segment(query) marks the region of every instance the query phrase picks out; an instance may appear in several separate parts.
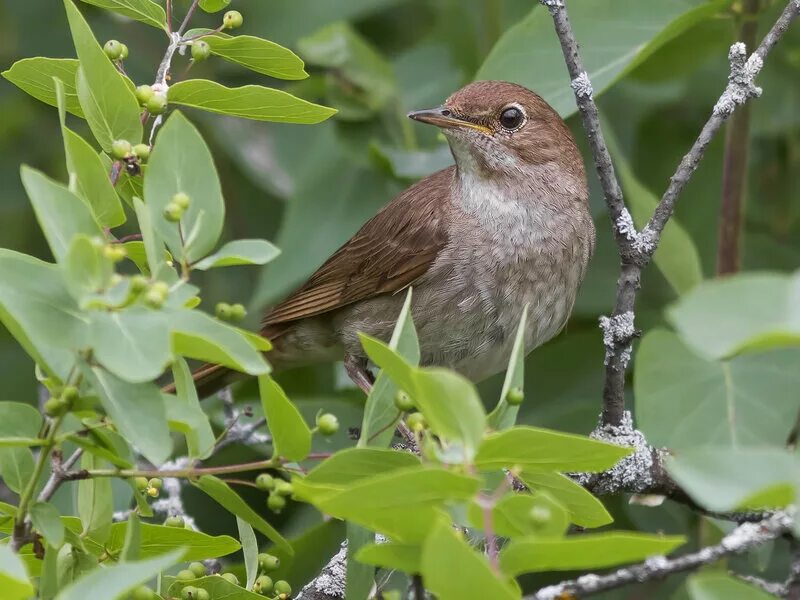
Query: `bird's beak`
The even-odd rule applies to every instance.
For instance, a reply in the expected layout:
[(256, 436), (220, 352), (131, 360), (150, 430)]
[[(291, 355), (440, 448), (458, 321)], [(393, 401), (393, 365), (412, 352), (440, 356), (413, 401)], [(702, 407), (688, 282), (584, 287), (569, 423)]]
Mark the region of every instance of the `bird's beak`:
[(450, 109), (443, 106), (437, 108), (412, 111), (407, 116), (411, 119), (443, 128), (447, 129), (460, 128), (468, 128), (476, 130), (489, 135), (493, 132), (488, 127), (462, 119), (455, 117)]

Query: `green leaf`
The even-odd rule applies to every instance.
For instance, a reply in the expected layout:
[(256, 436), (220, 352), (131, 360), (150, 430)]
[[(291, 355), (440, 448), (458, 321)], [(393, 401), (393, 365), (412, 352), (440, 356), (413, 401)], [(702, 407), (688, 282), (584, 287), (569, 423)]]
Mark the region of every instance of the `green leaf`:
[(634, 392), (638, 424), (652, 444), (677, 449), (686, 449), (706, 445), (783, 445), (797, 413), (797, 390), (800, 385), (800, 374), (797, 369), (800, 351), (791, 349), (739, 356), (729, 361), (708, 361), (696, 355), (672, 333), (658, 328), (647, 333), (640, 344), (634, 371)]
[(151, 275), (159, 276), (170, 270), (166, 263), (165, 256), (166, 252), (163, 241), (158, 235), (155, 230), (151, 218), (151, 214), (149, 209), (140, 198), (136, 197), (133, 200), (133, 205), (142, 235), (142, 239), (149, 271)]
[[(749, 350), (762, 350), (789, 345), (799, 346), (800, 340), (800, 274), (791, 275), (763, 272), (759, 273), (744, 273), (725, 278), (706, 282), (691, 293), (684, 296), (667, 311), (668, 318), (687, 345), (704, 358), (717, 359), (731, 356)], [(732, 297), (738, 301), (731, 302)]]
[(347, 448), (335, 453), (308, 472), (303, 481), (308, 484), (324, 484), (343, 487), (373, 476), (378, 473), (387, 473), (392, 471), (421, 465), (419, 458), (408, 452), (395, 450), (374, 448)]
[(134, 562), (125, 562), (105, 568), (95, 568), (69, 586), (63, 589), (56, 600), (83, 600), (94, 597), (98, 590), (103, 590), (103, 594), (109, 598), (117, 598), (130, 591), (137, 586), (143, 584), (164, 570), (172, 566), (180, 560), (183, 554), (183, 550), (176, 550), (151, 559)]
[(225, 8), (229, 5), (231, 0), (200, 0), (199, 4), (200, 8), (206, 12), (212, 13), (217, 12)]
[(29, 404), (18, 402), (0, 402), (0, 437), (6, 438), (11, 436), (28, 437), (33, 438), (38, 437), (42, 424), (42, 417), (39, 411)]
[(113, 263), (103, 254), (102, 241), (96, 244), (87, 235), (81, 234), (72, 238), (63, 265), (66, 284), (75, 300), (80, 301), (86, 296), (96, 294), (104, 290), (109, 284), (114, 271)]
[(800, 464), (797, 457), (783, 449), (759, 447), (747, 448), (725, 447), (688, 448), (668, 460), (668, 470), (682, 488), (696, 501), (710, 510), (725, 511), (747, 508), (778, 508), (794, 502), (797, 487), (800, 482)]
[(192, 484), (203, 491), (224, 508), (251, 525), (292, 556), (294, 553), (292, 547), (278, 532), (236, 494), (225, 482), (211, 475), (204, 475)]
[(64, 542), (64, 527), (60, 519), (60, 515), (57, 508), (53, 504), (37, 501), (32, 504), (29, 511), (31, 521), (34, 527), (52, 548), (58, 549)]
[(462, 600), (466, 598), (490, 598), (494, 600), (511, 600), (520, 598), (520, 592), (507, 582), (500, 579), (493, 573), (486, 559), (470, 547), (463, 537), (453, 530), (449, 522), (439, 520), (423, 545), (421, 560), (422, 572), (425, 588), (435, 594), (439, 600)]
[[(218, 175), (210, 151), (198, 131), (181, 113), (176, 111), (172, 114), (158, 134), (154, 148), (148, 161), (148, 169), (144, 184), (145, 199), (153, 226), (161, 238), (165, 240), (172, 254), (177, 257), (185, 257), (187, 261), (193, 262), (207, 255), (216, 245), (222, 230), (225, 212), (225, 207)], [(184, 249), (178, 225), (164, 219), (164, 210), (178, 192), (187, 194), (191, 201), (180, 222), (187, 245)]]
[(86, 21), (71, 0), (64, 0), (73, 40), (80, 63), (76, 80), (77, 93), (83, 111), (94, 136), (105, 151), (110, 152), (113, 141), (123, 139), (135, 144), (141, 140), (143, 131), (139, 105), (132, 91), (121, 77), (94, 37)]
[(186, 436), (188, 455), (193, 458), (204, 459), (210, 456), (215, 446), (216, 440), (207, 415), (202, 410), (189, 367), (185, 360), (179, 357), (173, 362), (172, 369), (173, 376), (176, 386), (176, 398), (171, 398), (166, 403), (168, 420), (171, 428), (180, 431)]
[(233, 241), (226, 244), (216, 252), (191, 265), (193, 269), (204, 270), (219, 267), (242, 265), (262, 265), (268, 263), (280, 254), (280, 250), (266, 240), (251, 239)]
[(243, 553), (244, 562), (246, 571), (246, 589), (251, 589), (259, 573), (258, 558), (259, 549), (254, 531), (251, 525), (237, 516), (236, 520)]
[(524, 337), (525, 325), (530, 305), (526, 304), (519, 322), (516, 335), (509, 360), (509, 365), (507, 369), (499, 401), (487, 418), (488, 426), (493, 429), (500, 430), (513, 426), (516, 420), (520, 405), (512, 405), (508, 403), (507, 396), (512, 389), (524, 391), (524, 362), (525, 356)]
[[(597, 0), (593, 2), (575, 3), (569, 6), (569, 16), (576, 38), (580, 43), (584, 67), (592, 82), (595, 98), (624, 74), (643, 61), (660, 47), (694, 25), (713, 16), (730, 2), (723, 0), (705, 3), (696, 7), (682, 0), (666, 0), (656, 4), (644, 3), (637, 0)], [(552, 19), (545, 7), (535, 6), (525, 18), (507, 30), (496, 43), (476, 75), (475, 80), (500, 80), (513, 81), (536, 91), (565, 118), (577, 110), (558, 39), (554, 32)], [(604, 26), (598, 28), (599, 18)]]
[(280, 386), (268, 375), (259, 376), (259, 389), (262, 406), (272, 438), (273, 446), (275, 454), (293, 461), (304, 460), (311, 450), (311, 431), (297, 408), (288, 398)]
[(476, 467), (486, 470), (518, 466), (529, 471), (574, 471), (597, 472), (607, 469), (632, 452), (631, 448), (622, 447), (602, 442), (583, 436), (524, 426), (517, 427), (487, 436), (480, 447), (475, 460)]
[(58, 581), (58, 560), (58, 553), (54, 551), (46, 552), (42, 564), (42, 569), (39, 581), (38, 592), (40, 600), (53, 600), (57, 593), (59, 588)]
[[(77, 508), (83, 528), (80, 536), (88, 536), (99, 543), (104, 543), (108, 538), (111, 532), (113, 509), (111, 478), (98, 477), (78, 481), (77, 502)], [(90, 453), (85, 453), (81, 458), (81, 468), (88, 470), (105, 466), (103, 462)]]
[(558, 500), (569, 512), (570, 521), (579, 526), (587, 528), (600, 527), (614, 521), (600, 500), (594, 497), (591, 493), (568, 477), (560, 473), (523, 471), (518, 477), (533, 491), (545, 491)]
[(134, 307), (125, 310), (109, 312), (103, 311), (92, 312), (89, 333), (89, 342), (94, 351), (94, 357), (107, 369), (122, 380), (133, 383), (142, 383), (156, 379), (163, 371), (171, 359), (169, 328), (169, 324), (163, 312)]
[(0, 448), (11, 447), (28, 447), (45, 445), (47, 440), (40, 438), (31, 438), (15, 436), (5, 436), (0, 438)]
[[(699, 253), (691, 237), (675, 218), (671, 218), (663, 230), (658, 246), (653, 257), (654, 262), (674, 291), (679, 295), (686, 293), (702, 281), (703, 277)], [(610, 150), (614, 158), (614, 163), (636, 228), (643, 228), (649, 220), (660, 200), (649, 189), (638, 180), (620, 151), (609, 126), (604, 126)]]
[(173, 352), (187, 357), (222, 365), (252, 375), (261, 375), (269, 372), (269, 367), (263, 357), (240, 331), (196, 310), (180, 309), (167, 312), (171, 328)]
[(130, 383), (118, 378), (104, 369), (83, 364), (81, 368), (83, 374), (99, 397), (101, 404), (121, 434), (137, 448), (152, 464), (159, 465), (166, 461), (172, 452), (172, 442), (167, 423), (164, 401), (157, 386), (151, 383)]
[(687, 589), (692, 600), (727, 600), (735, 598), (737, 600), (767, 600), (774, 599), (773, 595), (767, 593), (739, 579), (724, 573), (709, 572), (692, 575), (687, 581)]
[(196, 79), (179, 82), (170, 87), (168, 97), (170, 103), (187, 106), (222, 114), (256, 120), (308, 124), (320, 123), (335, 114), (336, 110), (306, 101), (280, 90), (254, 85), (249, 85), (236, 88), (229, 88), (209, 80)]
[[(189, 581), (190, 585), (197, 588), (206, 590), (211, 598), (225, 600), (264, 600), (264, 596), (247, 590), (240, 586), (236, 585), (217, 575), (212, 575)], [(170, 598), (177, 598), (180, 594), (180, 590), (186, 586), (185, 582), (176, 581), (169, 585), (168, 592)]]
[(140, 559), (140, 552), (142, 533), (141, 520), (136, 512), (131, 512), (126, 521), (125, 537), (122, 549), (120, 555), (120, 560), (126, 562)]
[(103, 8), (131, 18), (157, 28), (166, 29), (166, 15), (163, 8), (151, 0), (82, 0), (83, 2)]
[[(389, 445), (394, 434), (394, 425), (400, 418), (399, 412), (393, 403), (399, 388), (388, 374), (380, 371), (367, 399), (358, 446), (362, 447), (370, 445), (385, 447)], [(420, 352), (418, 340), (411, 313), (411, 303), (413, 290), (409, 287), (403, 307), (398, 318), (388, 347), (396, 352), (408, 363), (415, 366), (419, 363)]]
[(33, 475), (34, 469), (34, 460), (32, 452), (26, 447), (4, 447), (0, 449), (0, 474), (6, 486), (12, 491), (19, 494), (24, 490)]
[(16, 62), (7, 70), (2, 73), (3, 77), (36, 99), (54, 107), (58, 106), (57, 97), (54, 78), (64, 82), (65, 97), (65, 111), (84, 119), (84, 115), (78, 100), (75, 82), (79, 61), (75, 59), (63, 59), (40, 57), (22, 59)]
[(135, 462), (132, 451), (124, 438), (115, 432), (94, 427), (85, 434), (72, 434), (68, 436), (69, 441), (100, 458), (105, 460), (120, 468), (131, 468)]
[(590, 533), (556, 540), (552, 539), (524, 538), (513, 540), (501, 550), (499, 557), (501, 569), (511, 576), (532, 572), (557, 571), (603, 568), (640, 561), (652, 556), (667, 554), (685, 542), (685, 538), (681, 536), (666, 536), (632, 532), (612, 532), (608, 533)]
[(109, 173), (100, 157), (87, 141), (66, 127), (64, 111), (66, 107), (63, 81), (55, 81), (67, 166), (70, 178), (74, 178), (77, 193), (90, 207), (96, 220), (105, 227), (116, 227), (125, 222), (126, 218), (118, 196), (110, 179)]
[(397, 543), (397, 542), (388, 541), (378, 544), (374, 543), (361, 547), (355, 557), (356, 561), (382, 568), (402, 571), (411, 574), (421, 573), (421, 549), (419, 545)]
[(102, 236), (102, 230), (95, 220), (87, 204), (64, 186), (48, 178), (41, 172), (22, 165), (20, 172), (23, 184), (31, 202), (38, 221), (47, 240), (54, 257), (59, 263), (64, 259), (73, 237), (82, 234), (89, 236)]
[(258, 73), (286, 80), (300, 80), (308, 77), (302, 60), (290, 50), (276, 43), (257, 37), (244, 35), (232, 36), (219, 33), (203, 37), (211, 48), (212, 53), (228, 61), (238, 64)]
[(66, 378), (74, 362), (74, 348), (84, 347), (87, 318), (80, 311), (64, 285), (61, 272), (57, 267), (29, 256), (0, 248), (0, 320), (26, 351), (49, 374)]
[[(540, 538), (560, 538), (564, 536), (569, 525), (568, 514), (565, 508), (551, 496), (544, 492), (537, 492), (532, 494), (524, 493), (508, 493), (494, 505), (492, 512), (494, 530), (497, 535), (510, 538), (535, 535)], [(468, 515), (470, 523), (475, 528), (483, 530), (485, 526), (483, 508), (476, 502), (471, 502), (468, 507)]]
[(20, 557), (11, 550), (8, 545), (0, 545), (0, 586), (3, 590), (3, 595), (5, 600), (27, 600), (33, 596), (34, 592), (34, 588), (28, 577), (25, 566)]

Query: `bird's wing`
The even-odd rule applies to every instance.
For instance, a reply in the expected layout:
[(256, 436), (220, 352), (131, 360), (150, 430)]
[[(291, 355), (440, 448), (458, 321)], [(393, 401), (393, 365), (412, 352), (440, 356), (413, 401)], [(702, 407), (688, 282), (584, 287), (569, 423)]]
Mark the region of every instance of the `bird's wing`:
[(451, 167), (426, 178), (404, 191), (370, 220), (317, 270), (304, 285), (270, 311), (262, 321), (263, 333), (269, 337), (279, 334), (282, 324), (325, 313), (377, 295), (397, 292), (407, 287), (427, 271), (447, 241), (446, 210), (455, 170)]

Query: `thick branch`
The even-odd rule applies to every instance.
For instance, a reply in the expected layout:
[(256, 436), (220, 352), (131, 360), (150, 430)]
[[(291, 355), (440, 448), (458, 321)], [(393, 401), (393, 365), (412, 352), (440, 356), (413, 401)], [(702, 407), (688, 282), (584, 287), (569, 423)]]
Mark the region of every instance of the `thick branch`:
[(629, 584), (661, 579), (671, 574), (693, 570), (705, 565), (711, 564), (727, 556), (740, 553), (760, 546), (783, 535), (792, 530), (793, 518), (786, 512), (779, 512), (758, 523), (744, 523), (722, 539), (719, 544), (707, 547), (697, 552), (674, 558), (653, 557), (640, 564), (620, 569), (612, 573), (603, 575), (589, 574), (551, 586), (542, 589), (532, 595), (526, 596), (524, 600), (553, 600), (564, 597), (582, 597), (625, 586)]

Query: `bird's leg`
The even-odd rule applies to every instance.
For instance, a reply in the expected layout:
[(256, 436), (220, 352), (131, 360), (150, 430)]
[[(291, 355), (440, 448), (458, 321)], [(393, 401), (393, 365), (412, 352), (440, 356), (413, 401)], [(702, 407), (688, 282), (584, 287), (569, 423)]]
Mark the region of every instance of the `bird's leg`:
[(345, 369), (350, 379), (367, 395), (371, 392), (374, 382), (374, 378), (367, 368), (367, 362), (366, 358), (358, 357), (347, 354), (344, 360)]

